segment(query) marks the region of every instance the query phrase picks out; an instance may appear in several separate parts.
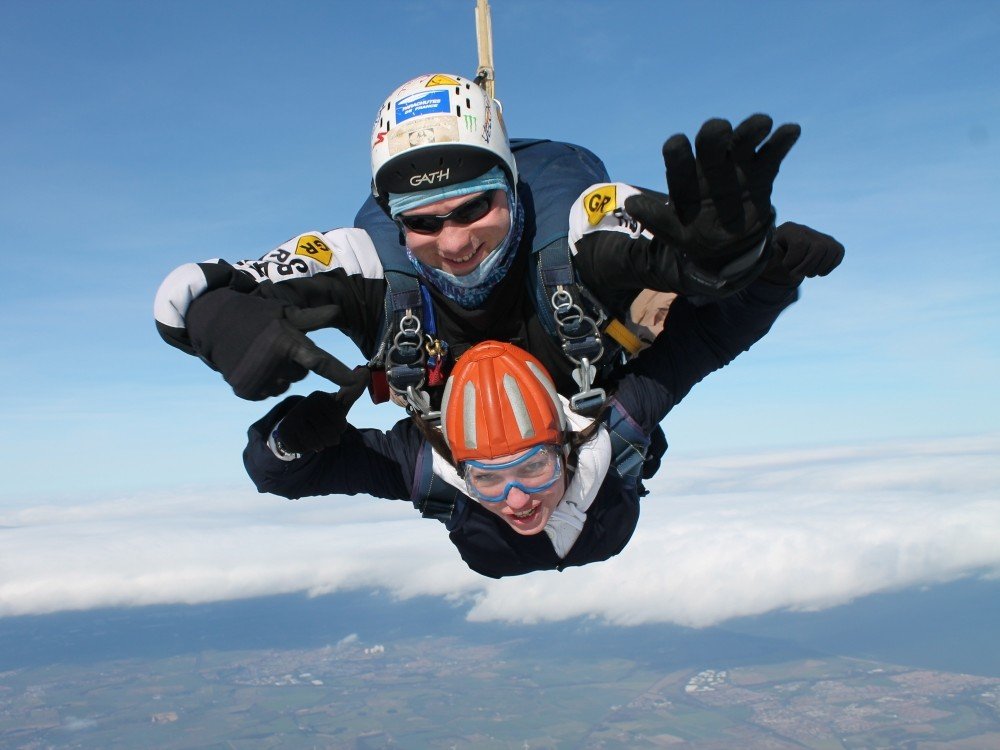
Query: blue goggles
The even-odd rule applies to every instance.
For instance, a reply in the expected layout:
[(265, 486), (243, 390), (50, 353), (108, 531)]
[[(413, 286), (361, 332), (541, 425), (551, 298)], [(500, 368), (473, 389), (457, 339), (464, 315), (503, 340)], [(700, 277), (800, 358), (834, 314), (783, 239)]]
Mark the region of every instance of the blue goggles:
[(511, 489), (516, 488), (527, 494), (535, 494), (551, 488), (561, 476), (561, 451), (559, 446), (551, 445), (540, 445), (534, 447), (521, 457), (501, 464), (488, 464), (471, 460), (465, 462), (465, 480), (470, 496), (477, 500), (490, 503), (496, 503), (504, 501)]

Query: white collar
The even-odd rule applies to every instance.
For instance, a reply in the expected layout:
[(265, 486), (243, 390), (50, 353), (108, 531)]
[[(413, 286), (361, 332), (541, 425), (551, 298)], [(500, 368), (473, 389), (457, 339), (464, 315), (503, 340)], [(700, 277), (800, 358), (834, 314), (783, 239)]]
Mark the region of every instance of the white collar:
[[(611, 441), (606, 429), (602, 425), (596, 436), (578, 449), (577, 467), (569, 486), (547, 522), (544, 530), (559, 558), (565, 558), (580, 535), (586, 520), (586, 513), (596, 497), (611, 464)], [(467, 489), (465, 481), (458, 475), (457, 470), (438, 453), (433, 451), (433, 472), (466, 495)], [(578, 432), (590, 425), (594, 420), (577, 414), (569, 409), (568, 401), (560, 395), (570, 426)]]

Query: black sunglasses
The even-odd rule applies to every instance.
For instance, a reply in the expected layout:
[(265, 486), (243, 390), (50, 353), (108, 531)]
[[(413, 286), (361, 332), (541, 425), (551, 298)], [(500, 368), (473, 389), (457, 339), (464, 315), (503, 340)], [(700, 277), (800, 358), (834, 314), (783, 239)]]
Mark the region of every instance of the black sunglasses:
[(434, 234), (440, 231), (446, 221), (452, 221), (460, 225), (468, 225), (481, 219), (491, 210), (493, 198), (495, 191), (488, 191), (460, 205), (445, 215), (411, 215), (401, 214), (396, 218), (405, 229), (420, 234)]

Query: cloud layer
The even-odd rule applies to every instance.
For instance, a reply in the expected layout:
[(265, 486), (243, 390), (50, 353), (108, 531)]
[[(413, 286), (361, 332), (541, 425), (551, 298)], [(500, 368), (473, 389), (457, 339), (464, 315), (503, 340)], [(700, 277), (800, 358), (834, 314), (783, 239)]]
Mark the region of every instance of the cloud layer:
[(408, 504), (345, 497), (289, 501), (244, 490), (137, 495), (99, 501), (0, 508), (0, 617), (100, 607), (205, 602), (304, 591), (315, 595), (357, 588), (381, 588), (403, 598), (429, 594), (464, 601), (470, 620), (551, 621), (588, 615), (624, 625), (659, 622), (705, 627), (731, 618), (782, 609), (807, 610), (831, 607), (873, 593), (1000, 571), (1000, 436), (696, 458), (671, 457), (650, 485), (639, 527), (626, 552), (605, 564), (498, 581), (483, 579), (464, 567), (440, 524), (420, 519)]

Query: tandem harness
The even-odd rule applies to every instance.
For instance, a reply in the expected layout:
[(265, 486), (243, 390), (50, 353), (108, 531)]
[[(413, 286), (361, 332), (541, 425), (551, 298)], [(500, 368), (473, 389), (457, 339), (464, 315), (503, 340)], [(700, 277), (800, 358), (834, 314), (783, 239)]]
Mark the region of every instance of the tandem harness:
[[(568, 239), (568, 217), (573, 203), (590, 186), (610, 179), (602, 161), (589, 150), (571, 144), (535, 139), (511, 139), (511, 148), (517, 161), (522, 195), (534, 203), (525, 209), (533, 224), (530, 264), (527, 281), (538, 316), (547, 333), (555, 339), (573, 368), (572, 375), (579, 389), (570, 399), (572, 410), (591, 417), (600, 411), (607, 397), (603, 389), (595, 386), (599, 368), (610, 369), (620, 358), (624, 341), (615, 333), (624, 329), (576, 279)], [(435, 338), (433, 306), (406, 254), (400, 231), (373, 197), (369, 197), (355, 218), (355, 225), (370, 234), (382, 262), (387, 289), (378, 350), (368, 364), (373, 374), (372, 398), (378, 403), (387, 400), (391, 391), (411, 410), (435, 426), (441, 418), (426, 388), (438, 384), (447, 344)]]

